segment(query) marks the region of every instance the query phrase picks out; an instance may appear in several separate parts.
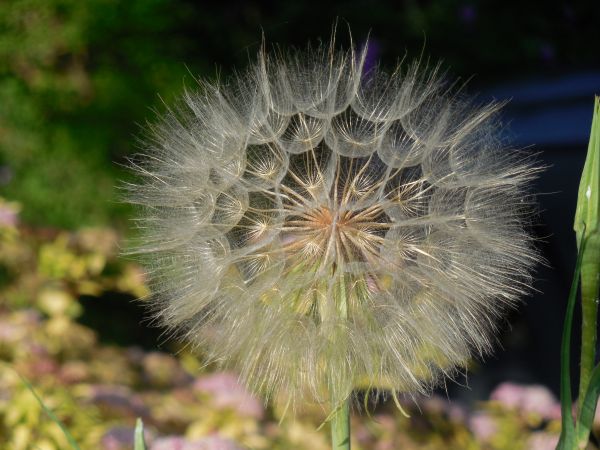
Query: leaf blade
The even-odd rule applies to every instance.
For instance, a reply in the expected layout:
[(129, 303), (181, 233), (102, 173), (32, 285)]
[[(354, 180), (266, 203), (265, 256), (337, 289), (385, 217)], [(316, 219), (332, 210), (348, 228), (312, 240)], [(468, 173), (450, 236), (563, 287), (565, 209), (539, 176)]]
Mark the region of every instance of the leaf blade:
[(81, 450), (74, 438), (68, 430), (60, 420), (54, 413), (43, 401), (41, 397), (37, 393), (31, 383), (23, 376), (17, 372), (17, 374), (20, 378), (22, 382), (35, 398), (43, 410), (49, 417), (54, 423), (58, 425), (69, 444), (74, 450)]
[(147, 450), (147, 449), (144, 437), (144, 427), (143, 422), (141, 418), (137, 418), (135, 430), (134, 435), (134, 450)]
[(561, 349), (561, 377), (560, 386), (562, 427), (559, 442), (556, 448), (558, 450), (570, 450), (575, 448), (576, 440), (575, 427), (571, 410), (572, 400), (570, 372), (570, 351), (572, 328), (573, 315), (575, 307), (584, 252), (588, 239), (584, 239), (580, 246), (568, 299), (562, 338)]
[(580, 182), (574, 224), (574, 230), (576, 230), (578, 246), (581, 242), (584, 235), (584, 227), (588, 233), (595, 233), (600, 227), (600, 97), (596, 96), (594, 103), (594, 109), (587, 154)]
[(584, 448), (587, 444), (593, 423), (597, 405), (598, 398), (600, 395), (600, 363), (593, 370), (588, 389), (585, 395), (584, 401), (580, 404), (579, 411), (579, 415), (577, 423), (577, 440), (580, 448)]

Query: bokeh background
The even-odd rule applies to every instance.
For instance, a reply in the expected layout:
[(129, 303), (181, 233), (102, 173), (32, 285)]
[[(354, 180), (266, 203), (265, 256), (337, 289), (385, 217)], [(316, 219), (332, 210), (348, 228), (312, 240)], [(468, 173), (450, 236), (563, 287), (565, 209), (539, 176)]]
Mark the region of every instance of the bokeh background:
[(11, 0), (0, 2), (0, 448), (47, 450), (69, 448), (57, 425), (48, 419), (16, 372), (28, 378), (48, 406), (57, 413), (84, 448), (131, 449), (134, 417), (144, 417), (151, 449), (327, 449), (327, 429), (316, 430), (325, 418), (318, 407), (278, 424), (284, 409), (276, 402), (266, 407), (237, 384), (235, 374), (218, 372), (146, 322), (142, 303), (133, 301), (147, 293), (143, 272), (134, 262), (117, 256), (131, 232), (128, 207), (119, 200), (117, 185), (131, 177), (124, 168), (127, 156), (135, 153), (142, 128), (198, 78), (223, 79), (252, 60), (264, 38), (268, 45), (304, 47), (308, 41), (328, 40), (335, 21), (340, 46), (353, 40), (358, 47), (369, 41), (369, 58), (390, 69), (400, 60), (423, 56), (442, 63), (448, 79), (467, 83), (466, 90), (481, 100), (511, 100), (503, 112), (507, 135), (516, 147), (539, 153), (540, 162), (547, 166), (535, 187), (541, 201), (534, 231), (547, 262), (538, 270), (537, 292), (507, 319), (497, 353), (485, 361), (474, 361), (468, 376), (456, 379), (429, 399), (406, 400), (407, 420), (388, 401), (370, 405), (370, 414), (355, 415), (354, 442), (357, 449), (552, 449), (559, 429), (558, 417), (559, 349), (563, 315), (574, 259), (572, 224), (578, 183), (585, 155), (594, 94), (600, 94), (600, 7), (597, 1), (559, 1), (529, 2), (441, 0), (295, 2), (158, 0)]

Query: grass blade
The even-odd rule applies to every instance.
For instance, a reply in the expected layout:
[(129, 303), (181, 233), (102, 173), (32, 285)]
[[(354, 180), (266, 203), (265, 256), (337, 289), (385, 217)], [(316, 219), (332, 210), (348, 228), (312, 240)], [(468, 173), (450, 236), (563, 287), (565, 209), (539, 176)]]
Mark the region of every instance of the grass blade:
[(561, 349), (561, 379), (560, 383), (561, 403), (562, 428), (557, 450), (570, 450), (575, 448), (576, 442), (575, 428), (572, 413), (572, 400), (570, 370), (570, 351), (572, 328), (573, 315), (575, 306), (583, 257), (585, 249), (588, 239), (584, 239), (579, 248), (577, 260), (568, 299), (567, 308), (563, 330)]
[(577, 440), (580, 448), (585, 448), (588, 442), (590, 433), (592, 427), (596, 409), (598, 398), (600, 395), (600, 364), (594, 368), (591, 376), (589, 386), (584, 398), (583, 402), (580, 402), (579, 411), (579, 416), (577, 424)]
[(585, 237), (590, 236), (583, 262), (581, 273), (582, 312), (582, 328), (579, 397), (580, 402), (584, 399), (596, 361), (597, 322), (598, 306), (597, 301), (600, 284), (599, 274), (600, 270), (600, 97), (595, 97), (594, 109), (588, 150), (579, 188), (578, 198), (574, 224), (578, 245)]
[(134, 435), (134, 450), (145, 450), (147, 449), (144, 438), (144, 427), (142, 419), (138, 417), (136, 424)]
[(17, 372), (23, 383), (27, 388), (33, 395), (41, 407), (44, 411), (54, 423), (58, 425), (72, 448), (72, 449), (77, 450), (81, 450), (73, 437), (68, 430), (64, 425), (58, 418), (51, 409), (47, 407), (41, 398), (37, 393), (31, 384), (27, 379)]

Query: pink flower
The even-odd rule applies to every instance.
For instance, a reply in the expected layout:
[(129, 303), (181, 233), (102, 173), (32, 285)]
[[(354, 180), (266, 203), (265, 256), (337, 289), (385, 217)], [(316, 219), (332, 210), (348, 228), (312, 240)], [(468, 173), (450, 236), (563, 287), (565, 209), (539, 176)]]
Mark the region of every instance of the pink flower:
[(216, 436), (211, 436), (200, 439), (199, 440), (189, 441), (182, 437), (172, 436), (171, 437), (167, 437), (156, 439), (150, 447), (150, 450), (243, 450), (235, 442)]
[(209, 394), (213, 397), (214, 405), (220, 408), (230, 408), (242, 415), (249, 416), (260, 420), (264, 414), (264, 410), (260, 401), (246, 390), (239, 382), (237, 377), (232, 373), (224, 372), (220, 372), (201, 377), (196, 380), (194, 384), (194, 389), (201, 392)]
[(559, 439), (559, 435), (543, 432), (534, 432), (528, 440), (527, 449), (532, 450), (553, 450), (555, 449)]
[[(104, 450), (130, 450), (134, 444), (134, 428), (125, 426), (117, 426), (108, 430), (101, 439), (101, 448)], [(152, 441), (152, 434), (146, 429), (144, 432), (146, 442)]]
[(17, 226), (19, 222), (19, 207), (14, 203), (5, 202), (0, 198), (0, 227), (7, 227), (11, 228)]
[(472, 415), (469, 419), (469, 427), (478, 440), (485, 441), (489, 440), (493, 436), (497, 433), (498, 429), (497, 425), (494, 419), (489, 415), (485, 413), (479, 412)]
[(545, 387), (541, 385), (522, 385), (506, 382), (499, 385), (491, 394), (491, 400), (497, 401), (507, 408), (514, 409), (526, 414), (536, 414), (547, 420), (560, 419), (560, 405), (552, 393)]
[(124, 386), (114, 385), (91, 385), (89, 391), (88, 396), (90, 402), (102, 408), (107, 409), (113, 412), (124, 416), (137, 417), (144, 417), (149, 414), (147, 409), (139, 397), (128, 388)]

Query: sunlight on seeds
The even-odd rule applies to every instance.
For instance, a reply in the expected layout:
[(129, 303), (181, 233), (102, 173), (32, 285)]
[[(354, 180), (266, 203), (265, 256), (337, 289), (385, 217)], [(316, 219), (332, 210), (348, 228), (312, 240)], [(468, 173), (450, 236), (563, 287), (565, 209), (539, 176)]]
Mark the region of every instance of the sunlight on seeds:
[(237, 369), (246, 383), (266, 397), (284, 395), (293, 406), (300, 401), (343, 401), (357, 385), (409, 393), (426, 393), (439, 382), (463, 369), (471, 358), (489, 352), (503, 314), (531, 289), (531, 271), (538, 257), (527, 228), (533, 207), (527, 186), (539, 171), (531, 159), (501, 145), (496, 104), (478, 106), (449, 91), (437, 71), (418, 62), (388, 74), (378, 69), (363, 71), (365, 52), (337, 51), (333, 41), (331, 45), (288, 54), (260, 52), (256, 63), (224, 85), (201, 84), (199, 93), (186, 93), (180, 104), (150, 128), (146, 148), (131, 167), (139, 174), (139, 183), (128, 187), (130, 201), (139, 206), (138, 223), (142, 236), (136, 248), (154, 280), (151, 304), (158, 322), (194, 345), (214, 361)]

